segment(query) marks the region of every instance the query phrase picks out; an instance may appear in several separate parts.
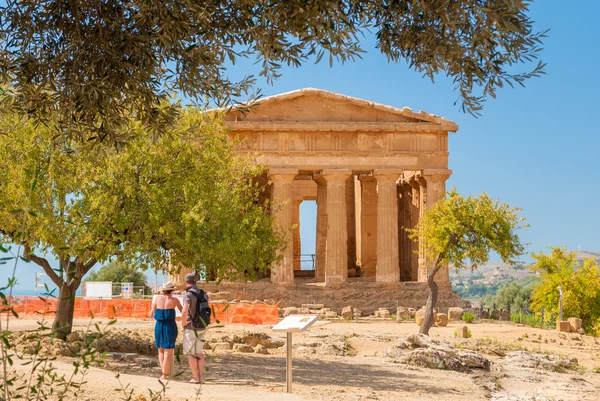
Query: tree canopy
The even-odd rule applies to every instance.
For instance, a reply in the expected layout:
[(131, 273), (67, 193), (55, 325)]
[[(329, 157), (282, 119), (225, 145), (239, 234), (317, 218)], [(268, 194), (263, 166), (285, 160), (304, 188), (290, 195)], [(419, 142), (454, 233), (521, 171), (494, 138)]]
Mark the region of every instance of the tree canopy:
[(124, 141), (130, 136), (129, 119), (133, 116), (148, 129), (164, 133), (175, 120), (178, 108), (163, 104), (175, 91), (196, 102), (211, 101), (221, 105), (227, 104), (252, 90), (256, 78), (248, 76), (237, 82), (228, 77), (227, 68), (241, 58), (256, 59), (269, 83), (278, 77), (283, 65), (298, 67), (309, 60), (350, 61), (362, 56), (361, 39), (368, 32), (374, 32), (378, 50), (392, 62), (405, 62), (413, 69), (432, 79), (442, 73), (454, 81), (462, 110), (478, 115), (486, 98), (496, 96), (496, 90), (506, 85), (523, 84), (528, 79), (544, 73), (544, 63), (536, 61), (545, 33), (535, 31), (529, 13), (530, 0), (444, 0), (416, 1), (314, 0), (303, 3), (284, 1), (245, 0), (165, 1), (116, 0), (109, 2), (82, 0), (9, 0), (0, 5), (0, 87), (1, 103), (55, 128), (58, 135), (88, 140)]
[[(69, 317), (62, 316), (61, 302), (69, 303), (85, 274), (100, 261), (116, 260), (134, 268), (163, 268), (167, 266), (188, 266), (200, 270), (210, 267), (227, 276), (264, 270), (276, 259), (276, 251), (282, 243), (279, 233), (275, 231), (271, 217), (257, 202), (259, 189), (252, 180), (262, 169), (249, 160), (233, 154), (222, 119), (189, 109), (182, 112), (175, 128), (156, 140), (137, 123), (132, 121), (130, 129), (137, 132), (134, 139), (119, 149), (104, 148), (96, 153), (80, 150), (85, 146), (56, 135), (52, 129), (38, 126), (15, 115), (0, 114), (0, 126), (4, 134), (0, 136), (0, 242), (21, 244), (24, 248), (24, 257), (41, 266), (49, 277), (61, 290), (55, 326), (70, 325)], [(59, 266), (52, 266), (45, 255), (53, 255), (59, 262)]]
[(582, 318), (585, 329), (600, 336), (600, 268), (597, 261), (592, 258), (578, 260), (576, 252), (569, 252), (565, 248), (553, 247), (549, 254), (539, 253), (532, 255), (535, 261), (529, 268), (539, 275), (538, 284), (533, 288), (532, 299), (532, 306), (536, 311), (544, 307), (546, 312), (557, 316), (559, 312), (559, 304), (560, 296), (558, 287), (562, 287), (563, 297), (563, 318), (574, 317)]
[(515, 264), (524, 251), (524, 247), (518, 236), (518, 229), (525, 227), (524, 218), (520, 217), (520, 209), (512, 207), (491, 198), (485, 193), (477, 197), (463, 197), (454, 188), (447, 193), (446, 198), (436, 203), (431, 209), (427, 210), (417, 226), (410, 234), (411, 238), (423, 241), (425, 245), (421, 251), (426, 260), (428, 271), (428, 284), (430, 291), (426, 306), (426, 313), (420, 332), (427, 335), (433, 323), (433, 309), (437, 301), (438, 288), (434, 279), (436, 274), (442, 266), (451, 264), (457, 269), (465, 268), (469, 265), (473, 268), (488, 261), (490, 253), (494, 252), (506, 263)]
[[(86, 278), (85, 277), (84, 282), (91, 281), (109, 281), (115, 283), (133, 283), (134, 287), (144, 287), (144, 294), (152, 294), (152, 289), (146, 284), (147, 280), (144, 272), (138, 269), (133, 269), (121, 263), (115, 262), (111, 262), (95, 270), (90, 271)], [(118, 295), (120, 292), (120, 288), (116, 294), (113, 287), (113, 295)]]

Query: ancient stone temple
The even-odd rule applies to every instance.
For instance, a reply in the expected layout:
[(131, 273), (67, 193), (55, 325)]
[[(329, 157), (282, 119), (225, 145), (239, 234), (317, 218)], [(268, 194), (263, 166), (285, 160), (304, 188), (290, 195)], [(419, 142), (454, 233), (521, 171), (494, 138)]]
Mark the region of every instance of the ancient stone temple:
[[(260, 99), (246, 113), (234, 108), (225, 117), (232, 136), (242, 139), (236, 151), (254, 153), (267, 169), (259, 179), (265, 184), (264, 199), (271, 199), (283, 205), (277, 210), (276, 219), (282, 227), (296, 227), (289, 235), (289, 243), (281, 262), (271, 270), (271, 282), (289, 284), (302, 277), (309, 277), (315, 282), (344, 285), (348, 280), (381, 283), (426, 282), (426, 261), (415, 252), (421, 244), (408, 238), (406, 228), (414, 227), (424, 212), (445, 195), (445, 183), (452, 171), (448, 169), (448, 133), (459, 129), (455, 123), (428, 113), (387, 106), (318, 89), (303, 89)], [(299, 204), (305, 200), (315, 200), (317, 205), (316, 255), (314, 272), (300, 270)], [(444, 269), (437, 274), (437, 281), (442, 291), (450, 290), (448, 270)], [(187, 271), (183, 270), (173, 281), (181, 280)]]

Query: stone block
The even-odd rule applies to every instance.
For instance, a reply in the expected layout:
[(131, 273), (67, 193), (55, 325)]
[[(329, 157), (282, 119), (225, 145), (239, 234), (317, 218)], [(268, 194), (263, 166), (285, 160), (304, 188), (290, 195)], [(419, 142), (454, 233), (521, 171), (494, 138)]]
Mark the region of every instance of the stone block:
[(422, 325), (425, 313), (425, 309), (422, 308), (415, 312), (415, 321), (418, 326), (420, 326)]
[(298, 314), (298, 308), (294, 307), (286, 307), (284, 311), (283, 316), (286, 317), (293, 314)]
[(460, 338), (469, 338), (469, 333), (468, 335), (469, 330), (467, 326), (464, 326), (458, 329), (457, 330), (457, 336)]
[(446, 327), (448, 323), (448, 316), (449, 315), (440, 313), (436, 315), (435, 324), (439, 327)]
[(569, 322), (567, 321), (557, 321), (556, 323), (557, 325), (556, 330), (560, 332), (570, 332), (571, 330), (571, 326)]
[(232, 343), (228, 342), (216, 342), (218, 343), (213, 343), (211, 346), (213, 351), (227, 351), (231, 350), (232, 346)]
[(353, 308), (353, 314), (354, 318), (357, 318), (362, 316), (362, 314), (361, 310), (357, 308)]
[(310, 314), (310, 309), (302, 307), (303, 308), (299, 308), (297, 313), (300, 314)]
[(510, 312), (507, 310), (502, 310), (501, 314), (501, 318), (500, 320), (506, 321), (510, 321)]
[(353, 319), (354, 315), (353, 313), (353, 309), (351, 306), (347, 306), (342, 309), (341, 315), (343, 319), (349, 320)]
[(325, 313), (325, 318), (330, 319), (334, 319), (338, 317), (338, 316), (337, 312), (331, 311)]
[(388, 309), (380, 308), (379, 310), (375, 311), (375, 317), (378, 318), (390, 318), (390, 313)]
[(322, 309), (324, 308), (324, 304), (302, 304), (302, 308), (313, 309)]
[(582, 319), (581, 319), (573, 317), (567, 319), (571, 327), (571, 331), (573, 332), (577, 332), (581, 330), (582, 328)]
[(490, 313), (490, 318), (494, 320), (500, 320), (501, 316), (501, 311), (499, 310), (492, 310)]
[(255, 353), (262, 354), (269, 354), (269, 352), (267, 348), (260, 344), (258, 344), (255, 348)]
[(233, 347), (233, 351), (245, 353), (250, 353), (254, 352), (254, 350), (251, 346), (244, 344), (239, 344), (235, 343)]
[(396, 317), (398, 321), (403, 320), (409, 319), (411, 318), (410, 315), (409, 308), (404, 308), (406, 307), (399, 306), (397, 309)]
[(464, 311), (462, 308), (456, 307), (450, 307), (448, 310), (448, 320), (452, 321), (461, 320)]
[(72, 332), (66, 336), (66, 340), (70, 343), (74, 343), (82, 340), (81, 336), (79, 332)]

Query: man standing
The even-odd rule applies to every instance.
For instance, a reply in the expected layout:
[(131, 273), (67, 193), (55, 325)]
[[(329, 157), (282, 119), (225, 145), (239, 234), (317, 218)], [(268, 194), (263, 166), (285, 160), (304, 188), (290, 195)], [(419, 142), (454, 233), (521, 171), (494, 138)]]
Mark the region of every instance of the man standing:
[(198, 309), (197, 302), (208, 302), (208, 295), (196, 285), (197, 277), (195, 273), (188, 273), (185, 277), (185, 285), (186, 293), (184, 297), (184, 302), (182, 314), (183, 338), (183, 352), (186, 357), (187, 355), (193, 378), (189, 382), (195, 384), (202, 383), (204, 368), (204, 356), (203, 352), (204, 338), (206, 329), (197, 327), (193, 323), (194, 315)]

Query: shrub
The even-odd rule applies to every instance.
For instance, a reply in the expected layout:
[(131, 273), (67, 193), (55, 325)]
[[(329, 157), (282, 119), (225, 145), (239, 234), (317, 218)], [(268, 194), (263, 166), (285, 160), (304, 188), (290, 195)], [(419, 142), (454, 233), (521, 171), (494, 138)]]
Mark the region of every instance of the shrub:
[(471, 323), (475, 320), (476, 316), (473, 313), (469, 312), (465, 312), (462, 316), (462, 320), (466, 322), (467, 323)]

